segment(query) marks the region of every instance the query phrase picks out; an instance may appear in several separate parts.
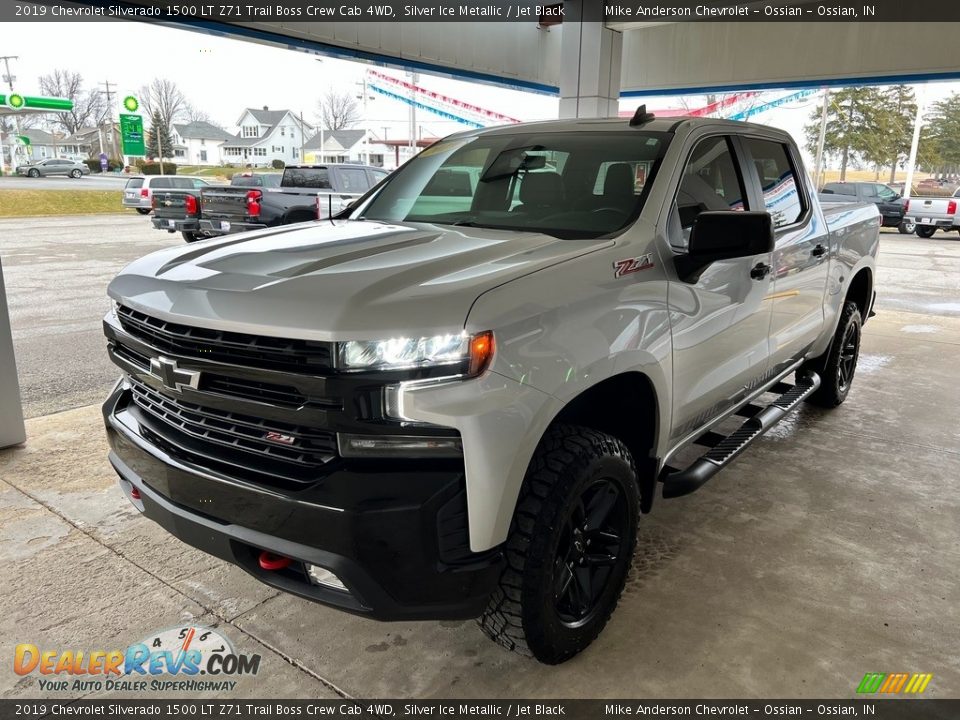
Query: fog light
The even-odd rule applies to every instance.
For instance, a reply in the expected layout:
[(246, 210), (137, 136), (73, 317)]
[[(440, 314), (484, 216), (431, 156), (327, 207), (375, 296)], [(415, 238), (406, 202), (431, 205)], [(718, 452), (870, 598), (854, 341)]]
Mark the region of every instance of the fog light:
[(393, 458), (413, 457), (458, 458), (463, 454), (462, 441), (461, 437), (381, 435), (372, 436), (360, 435), (338, 434), (338, 444), (339, 452), (342, 457)]
[(333, 588), (339, 590), (346, 591), (347, 589), (340, 579), (332, 572), (323, 567), (307, 564), (306, 566), (309, 577), (314, 584)]

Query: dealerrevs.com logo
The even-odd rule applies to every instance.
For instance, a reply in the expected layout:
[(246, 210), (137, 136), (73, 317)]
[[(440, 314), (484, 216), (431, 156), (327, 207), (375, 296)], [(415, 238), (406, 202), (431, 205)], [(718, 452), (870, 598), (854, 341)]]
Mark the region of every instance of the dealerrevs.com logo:
[(38, 688), (47, 691), (87, 692), (102, 691), (232, 691), (239, 681), (231, 678), (259, 673), (260, 654), (243, 654), (235, 652), (231, 642), (217, 629), (188, 625), (153, 633), (123, 650), (59, 650), (43, 649), (32, 643), (17, 644), (14, 656), (14, 671), (21, 676), (38, 675)]

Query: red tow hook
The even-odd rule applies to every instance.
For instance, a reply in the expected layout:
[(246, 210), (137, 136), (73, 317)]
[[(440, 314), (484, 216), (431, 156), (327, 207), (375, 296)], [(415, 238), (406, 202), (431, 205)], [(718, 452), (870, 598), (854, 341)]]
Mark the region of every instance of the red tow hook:
[(141, 500), (141, 494), (139, 490), (135, 487), (131, 487), (130, 495), (133, 500)]
[(291, 558), (274, 554), (264, 550), (260, 553), (258, 561), (261, 568), (270, 571), (280, 570), (289, 566), (293, 561)]

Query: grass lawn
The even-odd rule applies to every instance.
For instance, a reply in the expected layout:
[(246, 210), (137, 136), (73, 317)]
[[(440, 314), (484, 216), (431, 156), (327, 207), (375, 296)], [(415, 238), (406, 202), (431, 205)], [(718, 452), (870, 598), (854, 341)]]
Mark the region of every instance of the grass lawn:
[(0, 193), (0, 218), (13, 217), (116, 213), (126, 212), (121, 205), (122, 191), (60, 190), (35, 190), (3, 189)]
[(237, 173), (248, 172), (264, 173), (279, 172), (283, 170), (275, 170), (271, 168), (250, 168), (234, 167), (212, 166), (178, 166), (177, 174), (182, 175), (190, 175), (204, 177), (216, 177), (227, 178)]

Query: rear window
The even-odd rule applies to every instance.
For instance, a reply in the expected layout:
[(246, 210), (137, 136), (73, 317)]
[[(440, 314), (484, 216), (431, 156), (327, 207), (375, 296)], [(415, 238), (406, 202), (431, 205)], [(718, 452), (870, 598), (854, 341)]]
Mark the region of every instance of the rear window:
[(318, 168), (288, 168), (284, 170), (281, 183), (281, 187), (299, 187), (323, 189), (332, 189), (329, 177), (329, 173), (327, 167), (320, 167)]
[(125, 188), (128, 189), (135, 189), (143, 187), (143, 178), (132, 178), (127, 181)]
[(805, 209), (798, 179), (787, 152), (786, 146), (777, 142), (744, 137), (743, 141), (753, 159), (754, 168), (758, 176), (762, 189), (765, 209), (771, 214), (775, 228), (795, 224), (803, 215)]

